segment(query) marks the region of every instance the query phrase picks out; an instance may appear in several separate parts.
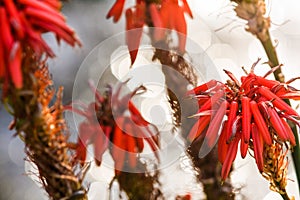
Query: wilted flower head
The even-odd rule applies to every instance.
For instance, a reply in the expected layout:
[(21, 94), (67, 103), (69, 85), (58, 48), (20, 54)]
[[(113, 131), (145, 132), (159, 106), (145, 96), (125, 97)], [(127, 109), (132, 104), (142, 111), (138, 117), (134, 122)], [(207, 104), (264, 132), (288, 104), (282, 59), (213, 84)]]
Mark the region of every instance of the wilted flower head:
[(157, 135), (158, 131), (156, 127), (143, 119), (142, 115), (130, 100), (132, 96), (144, 89), (144, 87), (140, 87), (133, 92), (122, 97), (120, 95), (123, 84), (121, 84), (114, 90), (109, 86), (103, 96), (92, 86), (94, 92), (96, 97), (96, 100), (87, 106), (81, 103), (79, 104), (80, 108), (76, 108), (76, 104), (77, 103), (64, 107), (86, 117), (86, 119), (80, 124), (78, 141), (76, 149), (77, 153), (76, 159), (83, 163), (86, 158), (86, 149), (89, 144), (94, 144), (94, 156), (96, 164), (100, 166), (102, 159), (102, 155), (108, 148), (115, 163), (116, 174), (122, 169), (128, 168), (133, 169), (136, 167), (138, 156), (144, 149), (144, 141), (146, 141), (154, 152), (157, 158), (158, 142)]
[(54, 54), (51, 49), (42, 38), (42, 33), (51, 32), (55, 34), (58, 41), (63, 40), (72, 46), (76, 44), (80, 44), (79, 40), (77, 39), (73, 30), (65, 24), (65, 18), (60, 14), (61, 2), (58, 0), (0, 0), (0, 22), (1, 26), (0, 41), (0, 79), (4, 79), (5, 84), (13, 83), (16, 88), (21, 88), (23, 83), (22, 80), (22, 72), (21, 68), (22, 58), (22, 53), (26, 48), (31, 47), (39, 57), (44, 53), (53, 58)]
[[(161, 28), (175, 30), (179, 33), (178, 36), (178, 50), (183, 53), (185, 50), (187, 27), (184, 15), (186, 13), (193, 18), (192, 13), (186, 0), (155, 0), (151, 1), (141, 0), (137, 0), (135, 6), (126, 10), (126, 40), (130, 53), (132, 64), (135, 61), (138, 51), (140, 41), (142, 34), (142, 29), (144, 25), (151, 27), (156, 27), (161, 29), (155, 29), (153, 35), (153, 39), (156, 41), (166, 39), (166, 31)], [(120, 19), (124, 6), (126, 0), (117, 0), (113, 6), (107, 14), (107, 18), (113, 17), (113, 21), (116, 22)]]
[(194, 116), (201, 116), (191, 131), (188, 138), (192, 141), (201, 135), (206, 138), (208, 146), (212, 147), (217, 139), (219, 130), (221, 131), (218, 143), (218, 147), (219, 161), (223, 164), (221, 177), (224, 179), (228, 176), (231, 166), (237, 154), (238, 143), (240, 143), (240, 150), (242, 158), (245, 157), (249, 148), (253, 150), (257, 166), (260, 172), (264, 172), (264, 167), (268, 162), (265, 152), (266, 148), (277, 143), (285, 143), (291, 146), (296, 145), (295, 138), (287, 120), (290, 120), (299, 125), (298, 121), (299, 117), (298, 113), (287, 104), (283, 99), (299, 99), (300, 95), (299, 91), (289, 85), (290, 81), (283, 83), (273, 80), (269, 80), (265, 77), (279, 67), (273, 69), (263, 77), (254, 74), (254, 65), (248, 75), (241, 77), (241, 83), (229, 71), (224, 70), (226, 74), (230, 77), (226, 84), (213, 80), (206, 83), (195, 88), (188, 93), (195, 94), (200, 107), (199, 113)]

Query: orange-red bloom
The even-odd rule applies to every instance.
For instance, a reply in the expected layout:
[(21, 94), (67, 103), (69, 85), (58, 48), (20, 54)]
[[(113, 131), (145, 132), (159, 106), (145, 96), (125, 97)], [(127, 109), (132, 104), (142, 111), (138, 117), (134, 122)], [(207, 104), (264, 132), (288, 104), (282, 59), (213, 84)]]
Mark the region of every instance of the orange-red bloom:
[(33, 49), (38, 57), (44, 53), (51, 57), (55, 56), (51, 49), (42, 38), (41, 34), (47, 32), (52, 32), (55, 34), (58, 41), (63, 40), (73, 46), (76, 44), (80, 44), (79, 40), (77, 39), (73, 30), (65, 24), (65, 20), (59, 11), (61, 7), (61, 2), (57, 0), (0, 0), (0, 22), (1, 26), (0, 41), (0, 79), (4, 79), (4, 87), (8, 87), (8, 83), (12, 82), (16, 88), (21, 88), (23, 84), (22, 77), (22, 68), (21, 70), (22, 54), (23, 50), (29, 46)]
[(144, 148), (144, 141), (147, 142), (158, 158), (157, 152), (158, 148), (158, 140), (157, 135), (158, 131), (155, 126), (144, 120), (142, 116), (138, 110), (130, 100), (130, 98), (141, 88), (139, 88), (134, 92), (120, 98), (120, 93), (122, 88), (122, 84), (113, 91), (110, 87), (103, 96), (93, 87), (93, 91), (96, 95), (96, 101), (91, 103), (87, 106), (81, 103), (77, 104), (80, 108), (76, 108), (76, 103), (65, 107), (65, 108), (86, 117), (86, 119), (79, 125), (79, 133), (76, 152), (76, 159), (83, 163), (86, 161), (86, 149), (89, 144), (94, 144), (94, 158), (97, 165), (101, 164), (103, 154), (108, 148), (115, 163), (116, 174), (120, 170), (126, 167), (135, 168), (138, 158), (138, 154), (142, 152)]
[[(175, 30), (178, 32), (178, 50), (183, 53), (185, 50), (187, 27), (184, 15), (185, 12), (191, 17), (193, 17), (190, 9), (186, 0), (163, 0), (158, 2), (156, 1), (151, 2), (143, 0), (137, 0), (135, 6), (126, 10), (126, 41), (130, 53), (132, 64), (133, 64), (136, 58), (142, 34), (142, 29), (144, 25), (151, 27), (156, 27), (161, 29), (155, 29), (152, 36), (155, 41), (166, 39), (166, 31), (161, 28)], [(116, 22), (120, 19), (124, 6), (125, 0), (117, 0), (106, 16), (108, 18), (112, 17), (114, 22)], [(146, 18), (150, 15), (150, 19)]]
[(236, 156), (238, 145), (240, 142), (240, 151), (243, 158), (245, 157), (249, 148), (254, 151), (254, 155), (259, 171), (263, 171), (264, 164), (263, 153), (265, 144), (269, 146), (279, 141), (285, 143), (289, 142), (291, 146), (295, 146), (296, 142), (292, 131), (287, 122), (288, 119), (298, 124), (299, 114), (282, 100), (285, 99), (298, 99), (300, 94), (299, 90), (289, 86), (290, 81), (286, 83), (266, 79), (267, 74), (263, 77), (254, 74), (254, 66), (250, 73), (242, 77), (240, 83), (230, 71), (223, 70), (231, 78), (226, 84), (213, 80), (206, 83), (195, 88), (188, 93), (189, 95), (194, 94), (198, 101), (200, 108), (198, 113), (193, 116), (200, 116), (198, 121), (190, 131), (188, 138), (192, 141), (201, 135), (206, 137), (207, 145), (213, 146), (217, 138), (219, 129), (221, 129), (218, 144), (219, 161), (223, 164), (221, 177), (224, 179), (228, 176), (231, 166)]

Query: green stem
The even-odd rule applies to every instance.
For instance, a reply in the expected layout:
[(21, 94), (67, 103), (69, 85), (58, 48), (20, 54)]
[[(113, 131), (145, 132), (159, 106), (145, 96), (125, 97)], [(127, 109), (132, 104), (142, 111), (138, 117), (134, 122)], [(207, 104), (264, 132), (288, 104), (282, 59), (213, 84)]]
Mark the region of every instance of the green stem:
[[(265, 34), (267, 34), (267, 39), (265, 40), (260, 39), (262, 38), (258, 38), (262, 44), (267, 55), (269, 60), (269, 64), (271, 68), (275, 67), (279, 65), (279, 63), (275, 47), (273, 45), (269, 31)], [(295, 166), (296, 174), (298, 182), (298, 186), (300, 183), (300, 148), (298, 135), (297, 130), (297, 128), (294, 123), (289, 123), (292, 130), (294, 134), (296, 141), (296, 147), (295, 145), (294, 150), (292, 153), (293, 162)], [(274, 72), (275, 79), (281, 82), (284, 82), (284, 77), (282, 73), (280, 68)], [(290, 101), (288, 100), (286, 100), (286, 104), (287, 102), (290, 106)], [(287, 198), (282, 197), (285, 199)]]
[[(269, 60), (269, 64), (271, 68), (275, 67), (279, 65), (279, 62), (275, 47), (273, 45), (269, 31), (266, 34), (268, 35), (267, 40), (263, 40), (260, 38), (258, 38), (262, 44), (267, 55)], [(281, 82), (284, 82), (284, 77), (282, 76), (281, 67), (274, 72), (275, 79)]]

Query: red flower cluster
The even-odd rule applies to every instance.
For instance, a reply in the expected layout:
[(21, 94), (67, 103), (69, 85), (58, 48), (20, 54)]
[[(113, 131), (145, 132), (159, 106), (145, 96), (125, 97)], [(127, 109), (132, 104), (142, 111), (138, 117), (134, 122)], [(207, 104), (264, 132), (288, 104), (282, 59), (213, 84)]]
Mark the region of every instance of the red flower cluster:
[[(93, 91), (96, 95), (96, 101), (91, 103), (87, 106), (81, 103), (77, 104), (80, 108), (75, 108), (76, 102), (64, 108), (67, 109), (86, 117), (86, 120), (80, 123), (78, 140), (76, 152), (76, 159), (83, 163), (86, 158), (86, 149), (89, 144), (94, 144), (94, 157), (95, 161), (98, 166), (101, 164), (103, 153), (108, 149), (110, 149), (110, 153), (115, 163), (116, 174), (125, 167), (136, 168), (137, 158), (138, 154), (142, 152), (144, 148), (144, 139), (148, 143), (158, 159), (157, 151), (158, 147), (157, 128), (148, 122), (144, 120), (142, 116), (138, 110), (130, 100), (130, 98), (138, 92), (141, 88), (121, 98), (119, 98), (122, 85), (121, 85), (117, 88), (115, 94), (110, 87), (103, 96), (93, 87)], [(129, 111), (129, 116), (125, 115)]]
[[(184, 52), (185, 50), (187, 27), (184, 15), (185, 12), (191, 17), (193, 17), (190, 9), (186, 0), (166, 0), (154, 1), (137, 0), (135, 7), (126, 9), (126, 40), (131, 58), (133, 64), (135, 60), (138, 52), (140, 40), (142, 35), (142, 26), (147, 25), (150, 27), (154, 27), (175, 30), (179, 33), (178, 36), (179, 43), (178, 48), (179, 51)], [(117, 0), (113, 6), (107, 14), (107, 18), (113, 17), (114, 22), (116, 22), (120, 19), (122, 12), (124, 6), (125, 0)], [(153, 30), (155, 31), (153, 36), (155, 41), (165, 39), (166, 32), (162, 29)], [(151, 19), (148, 19), (147, 16), (150, 16)]]
[(52, 58), (54, 54), (50, 48), (41, 37), (41, 34), (45, 32), (54, 32), (58, 41), (62, 39), (71, 45), (80, 44), (79, 40), (76, 38), (73, 30), (65, 24), (65, 18), (60, 14), (61, 2), (58, 0), (0, 0), (0, 22), (1, 26), (0, 41), (0, 79), (4, 79), (6, 86), (11, 81), (15, 87), (20, 88), (22, 87), (22, 69), (21, 71), (22, 54), (23, 50), (29, 45), (39, 55), (43, 54), (44, 52)]
[[(207, 143), (210, 147), (215, 144), (220, 129), (220, 135), (218, 143), (218, 147), (219, 161), (223, 164), (221, 177), (224, 179), (228, 176), (231, 166), (237, 154), (238, 143), (240, 142), (240, 151), (243, 159), (246, 155), (249, 147), (254, 150), (254, 155), (258, 169), (262, 172), (264, 167), (264, 159), (263, 157), (264, 145), (271, 145), (277, 142), (289, 142), (292, 146), (296, 145), (295, 138), (291, 129), (286, 120), (290, 120), (299, 125), (298, 121), (299, 117), (298, 113), (289, 106), (283, 99), (299, 99), (300, 95), (299, 91), (289, 85), (290, 81), (286, 83), (266, 79), (266, 76), (276, 69), (274, 69), (263, 77), (254, 75), (254, 65), (250, 73), (241, 78), (241, 83), (228, 71), (224, 70), (231, 80), (224, 84), (218, 81), (212, 80), (189, 91), (189, 94), (194, 94), (198, 101), (200, 107), (199, 113), (194, 116), (200, 116), (198, 122), (194, 125), (189, 134), (189, 139), (192, 141), (201, 135), (206, 137)], [(222, 125), (224, 117), (226, 118)]]

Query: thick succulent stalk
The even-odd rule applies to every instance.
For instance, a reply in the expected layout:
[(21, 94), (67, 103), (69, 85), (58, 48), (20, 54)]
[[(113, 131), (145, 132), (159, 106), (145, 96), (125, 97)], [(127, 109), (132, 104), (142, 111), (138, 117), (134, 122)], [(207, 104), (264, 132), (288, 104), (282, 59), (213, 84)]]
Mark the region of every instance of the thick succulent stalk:
[[(14, 118), (14, 122), (11, 128), (15, 128), (18, 134), (25, 142), (25, 150), (29, 160), (37, 166), (40, 180), (43, 186), (48, 194), (50, 199), (56, 200), (61, 199), (87, 199), (86, 192), (82, 185), (82, 174), (76, 175), (74, 166), (71, 162), (71, 158), (68, 152), (69, 149), (67, 144), (68, 132), (65, 121), (63, 117), (62, 94), (62, 88), (59, 89), (55, 98), (55, 92), (47, 65), (36, 58), (31, 48), (24, 50), (22, 65), (24, 81), (22, 89), (16, 89), (11, 86), (3, 100), (11, 107)], [(54, 104), (51, 107), (51, 100), (55, 100)]]
[[(154, 200), (159, 199), (163, 200), (164, 198), (162, 193), (159, 188), (160, 184), (158, 180), (159, 175), (158, 171), (154, 172), (154, 174), (150, 173), (138, 173), (122, 171), (122, 172), (115, 176), (115, 178), (118, 182), (121, 190), (125, 191), (127, 195), (129, 200), (136, 200), (145, 199)], [(140, 169), (145, 169), (146, 165), (140, 162), (138, 162), (138, 166), (136, 166)]]

